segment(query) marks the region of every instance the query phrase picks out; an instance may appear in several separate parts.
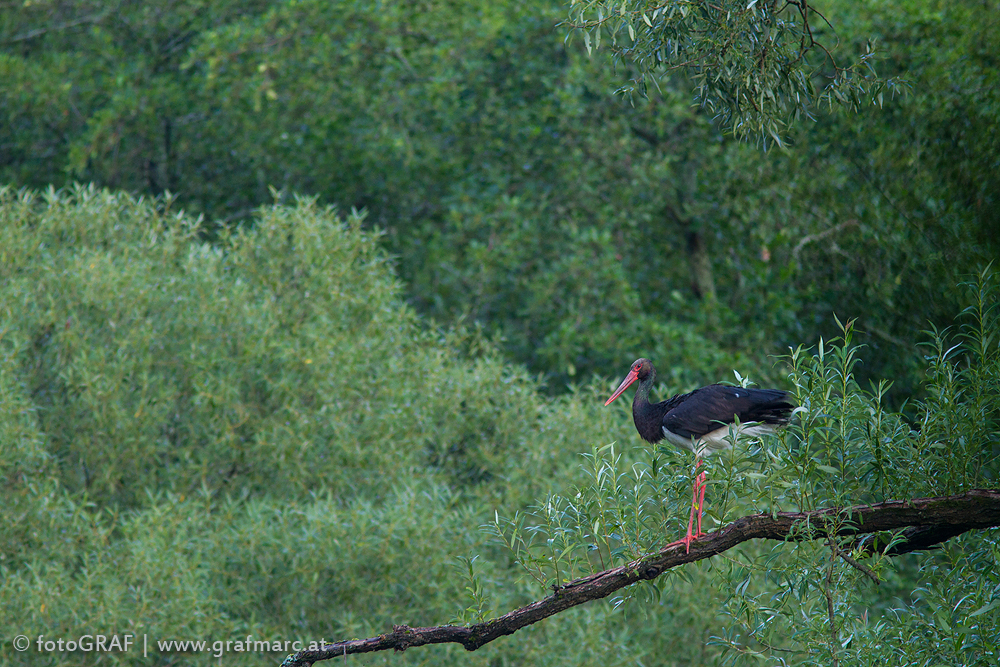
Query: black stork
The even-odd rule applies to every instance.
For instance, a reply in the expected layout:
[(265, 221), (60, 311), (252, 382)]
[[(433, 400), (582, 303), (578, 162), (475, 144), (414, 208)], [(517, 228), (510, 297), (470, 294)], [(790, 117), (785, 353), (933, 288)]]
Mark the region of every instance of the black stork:
[[(648, 442), (654, 444), (664, 439), (677, 447), (694, 452), (696, 456), (695, 477), (692, 489), (692, 503), (687, 536), (675, 544), (684, 543), (689, 552), (691, 540), (703, 535), (701, 521), (705, 490), (705, 473), (697, 474), (703, 456), (729, 448), (736, 434), (755, 436), (773, 432), (788, 421), (795, 407), (788, 392), (774, 389), (752, 389), (714, 384), (653, 404), (649, 403), (649, 393), (657, 375), (651, 360), (640, 358), (633, 363), (628, 374), (604, 405), (609, 405), (633, 383), (639, 381), (632, 405), (634, 424), (640, 436)], [(692, 535), (697, 512), (697, 533)]]

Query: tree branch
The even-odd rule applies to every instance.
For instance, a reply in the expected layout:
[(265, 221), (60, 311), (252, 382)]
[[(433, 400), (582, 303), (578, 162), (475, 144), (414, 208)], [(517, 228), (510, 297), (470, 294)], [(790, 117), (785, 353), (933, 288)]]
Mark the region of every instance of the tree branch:
[[(470, 651), (572, 607), (605, 597), (640, 580), (651, 580), (672, 567), (712, 557), (751, 539), (800, 541), (857, 536), (855, 546), (865, 555), (880, 553), (892, 556), (932, 547), (966, 531), (1000, 526), (1000, 494), (999, 490), (973, 490), (960, 495), (885, 502), (873, 505), (834, 508), (798, 513), (759, 514), (743, 517), (715, 532), (693, 541), (688, 554), (680, 544), (673, 544), (642, 559), (570, 582), (549, 596), (486, 622), (467, 626), (412, 627), (396, 624), (391, 632), (367, 639), (336, 642), (314, 650), (303, 650), (286, 658), (281, 667), (301, 667), (340, 656), (392, 649), (398, 651), (427, 644), (458, 643)], [(877, 534), (905, 529), (890, 539)]]
[(864, 574), (877, 585), (880, 585), (881, 581), (873, 570), (867, 566), (857, 561), (838, 547), (835, 541), (829, 542), (832, 551), (850, 565)]
[(820, 232), (802, 237), (801, 239), (792, 250), (792, 257), (797, 263), (799, 260), (799, 255), (804, 247), (809, 243), (821, 240), (846, 228), (852, 226), (858, 226), (858, 220), (850, 219), (842, 222), (834, 226)]
[(84, 24), (100, 22), (111, 13), (115, 9), (108, 9), (108, 10), (74, 19), (60, 24), (38, 28), (2, 41), (0, 41), (0, 44), (11, 44), (36, 38), (50, 32), (55, 32), (64, 30)]

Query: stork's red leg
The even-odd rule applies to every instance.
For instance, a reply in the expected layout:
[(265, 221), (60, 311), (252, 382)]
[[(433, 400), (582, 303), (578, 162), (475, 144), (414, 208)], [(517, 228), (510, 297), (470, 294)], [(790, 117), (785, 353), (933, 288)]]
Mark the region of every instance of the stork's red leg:
[(698, 499), (697, 504), (698, 508), (697, 531), (696, 537), (700, 537), (704, 534), (702, 530), (702, 521), (704, 502), (704, 498), (706, 490), (706, 473), (702, 472), (698, 477)]
[[(689, 552), (691, 541), (696, 537), (701, 535), (701, 506), (699, 496), (703, 496), (704, 473), (698, 473), (700, 466), (700, 457), (696, 459), (695, 474), (692, 489), (692, 502), (688, 529), (685, 541), (687, 552)], [(693, 531), (696, 513), (697, 515), (698, 531), (698, 535), (693, 535)]]
[(689, 552), (690, 548), (690, 544), (693, 538), (693, 529), (696, 511), (696, 503), (698, 491), (698, 481), (696, 476), (693, 482), (692, 489), (692, 501), (689, 516), (689, 522), (686, 536), (683, 541), (686, 547), (686, 552)]
[(700, 466), (700, 458), (696, 462), (695, 475), (692, 484), (692, 500), (689, 515), (689, 522), (686, 536), (682, 539), (667, 545), (667, 547), (673, 546), (679, 544), (684, 544), (686, 548), (686, 552), (690, 552), (690, 544), (694, 537), (693, 533), (695, 524), (695, 517), (698, 512), (698, 517), (699, 535), (701, 534), (700, 529), (700, 497), (703, 499), (704, 492), (701, 486), (704, 482), (704, 473), (699, 475), (697, 471)]

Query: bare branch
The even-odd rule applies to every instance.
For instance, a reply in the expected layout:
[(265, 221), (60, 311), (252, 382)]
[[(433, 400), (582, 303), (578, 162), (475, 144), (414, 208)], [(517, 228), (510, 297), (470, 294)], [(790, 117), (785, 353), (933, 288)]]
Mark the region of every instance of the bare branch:
[(849, 219), (818, 233), (804, 236), (797, 244), (792, 251), (792, 257), (797, 263), (799, 260), (799, 255), (805, 245), (809, 243), (821, 240), (846, 228), (859, 225), (857, 220)]
[(831, 548), (835, 554), (839, 556), (850, 565), (864, 574), (877, 585), (880, 585), (881, 581), (872, 569), (865, 565), (857, 561), (848, 554), (839, 548), (835, 542), (831, 540), (829, 543)]
[(53, 25), (35, 29), (2, 41), (1, 44), (12, 44), (37, 38), (49, 32), (57, 32), (85, 24), (100, 22), (112, 12), (112, 8), (101, 12), (70, 20), (58, 25)]
[[(786, 541), (829, 540), (833, 537), (859, 537), (855, 547), (868, 555), (877, 552), (891, 556), (931, 547), (967, 531), (1000, 526), (1000, 489), (994, 490), (974, 490), (955, 496), (916, 499), (845, 508), (831, 508), (801, 513), (783, 512), (742, 517), (718, 531), (693, 541), (688, 554), (681, 544), (673, 544), (648, 557), (577, 580), (558, 588), (552, 595), (486, 622), (467, 626), (412, 627), (397, 624), (391, 632), (367, 639), (338, 642), (313, 650), (304, 650), (287, 657), (281, 667), (300, 667), (347, 654), (390, 650), (403, 651), (410, 647), (440, 643), (459, 643), (468, 650), (475, 650), (488, 643), (577, 605), (604, 598), (621, 589), (642, 580), (650, 580), (676, 566), (712, 557), (752, 539), (766, 539)], [(905, 529), (890, 540), (878, 534)]]

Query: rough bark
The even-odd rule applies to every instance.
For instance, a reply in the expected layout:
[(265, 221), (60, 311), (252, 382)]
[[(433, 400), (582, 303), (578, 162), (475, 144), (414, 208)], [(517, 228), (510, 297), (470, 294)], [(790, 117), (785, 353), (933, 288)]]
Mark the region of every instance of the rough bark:
[[(800, 513), (759, 514), (743, 517), (717, 531), (692, 541), (689, 554), (681, 544), (675, 543), (645, 558), (574, 581), (558, 588), (552, 595), (486, 622), (467, 626), (412, 627), (397, 624), (391, 632), (367, 639), (343, 641), (325, 645), (319, 650), (304, 650), (287, 657), (281, 667), (300, 667), (347, 654), (372, 652), (391, 649), (401, 651), (411, 647), (437, 643), (459, 643), (470, 651), (569, 608), (604, 597), (641, 580), (649, 580), (676, 566), (712, 557), (751, 539), (801, 541), (853, 536), (865, 554), (881, 552), (891, 556), (932, 547), (966, 531), (1000, 526), (1000, 494), (999, 490), (972, 490), (960, 495), (886, 502), (873, 505), (826, 509)], [(884, 534), (888, 531), (901, 531), (893, 544)]]

